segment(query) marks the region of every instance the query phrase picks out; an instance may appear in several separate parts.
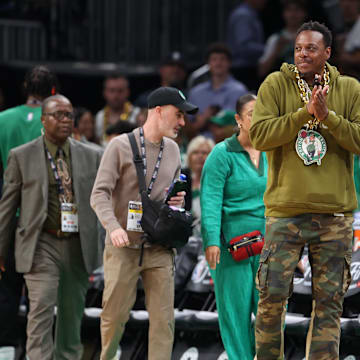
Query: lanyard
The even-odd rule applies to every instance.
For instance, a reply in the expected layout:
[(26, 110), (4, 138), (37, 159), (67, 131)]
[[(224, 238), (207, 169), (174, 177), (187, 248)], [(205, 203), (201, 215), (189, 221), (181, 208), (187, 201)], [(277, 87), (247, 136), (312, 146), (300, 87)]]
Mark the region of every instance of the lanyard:
[[(46, 145), (44, 144), (48, 159), (50, 161), (50, 165), (52, 170), (54, 174), (55, 179), (57, 186), (59, 196), (60, 195), (64, 195), (64, 188), (63, 188), (61, 180), (58, 173), (57, 168), (55, 164), (54, 160), (49, 151)], [(64, 150), (60, 149), (59, 152)]]
[[(148, 195), (150, 194), (154, 183), (157, 177), (163, 153), (164, 146), (164, 142), (162, 138), (159, 153), (151, 180), (147, 191)], [(141, 148), (142, 158), (144, 169), (144, 176), (146, 179), (147, 166), (146, 155), (145, 142), (143, 128), (141, 127), (139, 128), (140, 134), (140, 140)]]

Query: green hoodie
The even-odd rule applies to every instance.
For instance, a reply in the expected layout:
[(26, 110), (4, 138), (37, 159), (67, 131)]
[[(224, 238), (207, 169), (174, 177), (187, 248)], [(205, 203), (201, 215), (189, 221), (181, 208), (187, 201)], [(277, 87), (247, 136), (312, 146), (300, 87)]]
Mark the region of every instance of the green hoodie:
[(307, 167), (296, 153), (295, 144), (298, 132), (311, 117), (301, 99), (295, 76), (288, 63), (284, 63), (279, 72), (272, 73), (268, 76), (260, 87), (253, 115), (250, 137), (253, 144), (258, 150), (266, 151), (269, 168), (267, 188), (264, 197), (266, 209), (265, 216), (291, 217), (306, 213), (348, 213), (357, 207), (357, 203), (353, 178), (353, 153), (360, 153), (360, 85), (356, 79), (340, 75), (336, 68), (327, 64), (330, 74), (330, 87), (327, 99), (329, 114), (317, 130), (325, 138), (327, 145), (327, 152), (320, 165), (313, 164)]

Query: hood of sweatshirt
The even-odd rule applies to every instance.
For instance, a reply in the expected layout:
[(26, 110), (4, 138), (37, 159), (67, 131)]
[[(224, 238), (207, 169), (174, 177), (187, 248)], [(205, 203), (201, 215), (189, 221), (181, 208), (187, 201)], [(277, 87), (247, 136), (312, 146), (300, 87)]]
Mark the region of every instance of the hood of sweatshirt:
[[(286, 63), (283, 63), (280, 69), (281, 72), (287, 77), (291, 79), (296, 81), (296, 75), (294, 71), (295, 65)], [(331, 66), (327, 61), (326, 64), (330, 77), (330, 86), (340, 74), (336, 67), (335, 66)]]

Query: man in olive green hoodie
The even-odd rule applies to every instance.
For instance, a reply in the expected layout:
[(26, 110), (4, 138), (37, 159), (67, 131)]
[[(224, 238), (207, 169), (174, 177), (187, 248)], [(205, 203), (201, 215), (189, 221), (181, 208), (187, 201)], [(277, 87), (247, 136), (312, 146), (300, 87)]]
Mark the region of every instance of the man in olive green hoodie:
[(283, 359), (283, 321), (294, 272), (305, 244), (309, 246), (309, 256), (312, 267), (312, 286), (313, 308), (306, 349), (306, 358), (313, 360), (339, 360), (340, 320), (344, 295), (349, 285), (352, 235), (352, 211), (357, 205), (353, 175), (353, 153), (360, 153), (360, 86), (357, 80), (339, 74), (336, 68), (326, 63), (331, 54), (331, 33), (325, 26), (316, 22), (302, 24), (297, 34), (294, 55), (295, 65), (283, 64), (279, 72), (271, 73), (260, 87), (249, 136), (256, 149), (267, 152), (269, 168), (267, 188), (264, 197), (267, 217), (265, 243), (261, 256), (257, 282), (260, 294), (256, 324), (257, 360)]

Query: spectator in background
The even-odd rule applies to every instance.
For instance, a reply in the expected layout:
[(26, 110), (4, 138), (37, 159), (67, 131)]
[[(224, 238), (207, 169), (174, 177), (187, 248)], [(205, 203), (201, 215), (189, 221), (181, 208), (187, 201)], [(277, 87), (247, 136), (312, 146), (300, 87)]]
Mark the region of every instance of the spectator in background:
[(143, 126), (145, 123), (147, 117), (148, 109), (146, 108), (141, 108), (141, 109), (138, 115), (137, 114), (136, 122), (137, 126)]
[(283, 0), (283, 18), (285, 23), (285, 27), (281, 31), (270, 36), (266, 43), (264, 52), (259, 61), (258, 68), (258, 73), (260, 78), (264, 78), (268, 74), (276, 69), (278, 69), (283, 62), (286, 62), (292, 64), (294, 61), (294, 44), (297, 30), (307, 17), (307, 9), (305, 0)]
[(137, 126), (133, 125), (126, 121), (118, 121), (118, 122), (112, 125), (110, 125), (106, 131), (106, 134), (108, 138), (109, 143), (113, 138), (122, 134), (132, 132), (136, 127)]
[(118, 74), (114, 74), (107, 77), (104, 81), (103, 97), (104, 97), (106, 103), (105, 107), (96, 114), (95, 127), (95, 135), (102, 145), (106, 145), (108, 141), (106, 138), (106, 130), (110, 125), (114, 124), (118, 121), (128, 121), (132, 124), (136, 124), (136, 118), (140, 110), (141, 109), (131, 104), (129, 100), (130, 93), (129, 82), (125, 76)]
[[(181, 163), (181, 167), (182, 169), (186, 167), (187, 148), (189, 143), (188, 137), (187, 137), (183, 128), (181, 128), (176, 139), (173, 140), (178, 144), (180, 152)], [(188, 201), (187, 198), (186, 201)]]
[(35, 66), (26, 73), (24, 83), (24, 91), (26, 98), (26, 103), (22, 105), (9, 109), (0, 113), (0, 161), (5, 171), (7, 161), (7, 157), (10, 150), (15, 147), (23, 144), (32, 140), (41, 134), (42, 125), (40, 120), (41, 114), (41, 107), (43, 99), (58, 91), (58, 81), (55, 74), (50, 71), (46, 66)]
[(342, 18), (343, 16), (344, 29), (345, 27), (344, 32), (345, 34), (349, 33), (356, 23), (357, 23), (359, 15), (359, 0), (339, 0), (339, 2)]
[(85, 140), (88, 142), (97, 143), (95, 136), (95, 128), (94, 117), (90, 110), (86, 108), (82, 107), (77, 107), (74, 111), (74, 119), (73, 138), (79, 141), (83, 141)]
[(253, 90), (257, 89), (259, 82), (257, 75), (257, 64), (264, 51), (264, 34), (263, 25), (258, 14), (265, 7), (267, 0), (244, 0), (242, 4), (233, 10), (228, 21), (227, 40), (233, 55), (233, 69), (235, 77), (245, 83), (249, 88)]
[(222, 110), (214, 116), (210, 118), (208, 128), (209, 132), (216, 144), (222, 141), (226, 138), (231, 136), (234, 132), (234, 128), (236, 123), (234, 116), (236, 111), (228, 110)]
[(188, 171), (184, 172), (191, 181), (191, 211), (194, 217), (194, 235), (201, 236), (200, 222), (201, 218), (200, 195), (200, 183), (203, 167), (206, 160), (209, 154), (215, 145), (214, 141), (201, 135), (199, 135), (191, 140), (188, 145), (187, 152), (187, 159)]
[(253, 147), (249, 138), (249, 130), (256, 97), (250, 93), (239, 98), (237, 105), (236, 118), (239, 130), (236, 134), (215, 146), (206, 161), (202, 173), (200, 193), (201, 199), (201, 223), (203, 238), (203, 245), (214, 283), (221, 336), (229, 359), (253, 360), (255, 353), (255, 341), (254, 330), (251, 324), (251, 313), (256, 315), (258, 295), (255, 284), (255, 277), (259, 262), (259, 256), (250, 257), (239, 262), (234, 261), (227, 247), (232, 238), (257, 230), (264, 234), (265, 224), (263, 195), (266, 187), (267, 175), (267, 164), (266, 155)]
[(199, 114), (194, 117), (192, 122), (188, 122), (185, 129), (189, 138), (196, 136), (200, 132), (206, 129), (209, 119), (215, 115), (221, 110), (235, 110), (236, 102), (239, 97), (247, 92), (246, 86), (240, 82), (234, 79), (230, 72), (232, 57), (230, 50), (225, 44), (219, 43), (214, 43), (209, 46), (207, 53), (207, 61), (209, 66), (210, 76), (210, 80), (199, 84), (192, 88), (189, 93), (189, 101), (193, 103), (199, 107)]
[[(186, 66), (179, 52), (175, 51), (161, 61), (158, 71), (160, 78), (160, 86), (167, 87), (174, 87), (185, 92), (187, 72)], [(147, 99), (149, 95), (154, 89), (151, 89), (146, 91), (139, 95), (135, 102), (136, 106), (147, 109)]]
[(360, 0), (340, 0), (340, 6), (344, 20), (345, 26), (345, 32), (337, 36), (335, 40), (336, 42), (336, 55), (334, 62), (342, 73), (353, 76), (360, 80)]
[[(41, 106), (44, 99), (52, 94), (57, 92), (59, 88), (58, 80), (55, 74), (46, 67), (40, 65), (32, 68), (26, 73), (24, 83), (24, 91), (26, 98), (25, 104), (12, 108), (6, 110), (0, 113), (0, 164), (4, 172), (7, 167), (7, 160), (9, 152), (13, 148), (24, 144), (32, 140), (41, 135), (42, 124), (41, 121)], [(2, 275), (0, 282), (0, 358), (3, 351), (9, 354), (8, 360), (15, 359), (15, 348), (18, 342), (18, 330), (16, 327), (16, 322), (23, 285), (23, 275), (15, 271), (14, 245), (15, 229), (17, 221), (15, 214), (11, 220), (8, 235), (9, 249), (5, 264), (6, 270)], [(1, 173), (0, 179), (2, 182), (3, 176)]]

